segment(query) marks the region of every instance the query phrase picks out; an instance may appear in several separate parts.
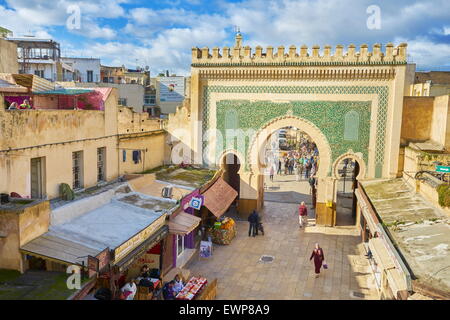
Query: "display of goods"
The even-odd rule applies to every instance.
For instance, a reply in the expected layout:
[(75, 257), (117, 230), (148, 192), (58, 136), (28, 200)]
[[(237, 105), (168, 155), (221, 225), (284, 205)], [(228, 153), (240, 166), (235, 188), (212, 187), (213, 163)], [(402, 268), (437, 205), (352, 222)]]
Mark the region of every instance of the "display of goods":
[(203, 277), (192, 277), (188, 282), (184, 288), (180, 291), (176, 297), (177, 299), (188, 300), (193, 300), (194, 298), (201, 290), (207, 282), (207, 279)]
[(215, 222), (214, 224), (214, 228), (217, 229), (219, 229), (221, 227), (222, 223), (220, 222)]
[(230, 244), (232, 240), (236, 235), (236, 229), (234, 225), (229, 229), (218, 229), (220, 230), (213, 229), (211, 232), (212, 241), (213, 243), (226, 245)]
[(235, 224), (235, 221), (234, 220), (230, 218), (226, 218), (222, 223), (221, 229), (224, 229), (229, 230), (233, 228)]

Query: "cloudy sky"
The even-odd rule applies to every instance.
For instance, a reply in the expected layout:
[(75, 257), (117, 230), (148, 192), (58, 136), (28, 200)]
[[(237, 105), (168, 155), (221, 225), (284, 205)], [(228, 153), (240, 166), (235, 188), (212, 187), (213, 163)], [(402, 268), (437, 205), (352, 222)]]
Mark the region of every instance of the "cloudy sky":
[[(280, 46), (323, 45), (350, 44), (398, 43), (407, 42), (410, 61), (416, 63), (419, 70), (450, 70), (450, 0), (383, 0), (226, 0), (83, 0), (0, 0), (0, 25), (13, 31), (15, 36), (34, 35), (41, 38), (51, 38), (60, 42), (63, 56), (99, 57), (104, 65), (125, 65), (130, 68), (149, 65), (153, 75), (167, 69), (172, 73), (185, 74), (189, 72), (191, 48), (195, 46), (200, 47), (229, 46), (233, 44), (235, 25), (239, 26), (244, 37), (245, 45)], [(375, 12), (367, 8), (374, 4), (380, 8), (380, 21), (379, 28), (368, 27)]]

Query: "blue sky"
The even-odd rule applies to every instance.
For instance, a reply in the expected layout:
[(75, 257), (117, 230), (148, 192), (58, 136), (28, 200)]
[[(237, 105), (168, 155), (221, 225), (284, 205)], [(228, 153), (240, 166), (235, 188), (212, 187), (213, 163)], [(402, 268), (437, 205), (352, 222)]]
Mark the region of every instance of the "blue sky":
[[(191, 48), (195, 46), (223, 47), (233, 45), (234, 25), (239, 26), (244, 36), (244, 44), (252, 46), (307, 45), (347, 45), (351, 43), (356, 45), (392, 42), (396, 45), (407, 41), (410, 61), (415, 62), (418, 70), (450, 70), (450, 0), (415, 1), (411, 0), (390, 1), (360, 0), (206, 0), (160, 0), (156, 1), (128, 0), (55, 0), (0, 0), (0, 25), (13, 31), (15, 36), (32, 35), (42, 38), (52, 38), (61, 43), (62, 54), (66, 56), (99, 57), (104, 65), (125, 65), (130, 68), (149, 65), (153, 75), (167, 69), (172, 73), (189, 74)], [(371, 4), (380, 7), (380, 29), (368, 29), (367, 22), (370, 15), (366, 10)], [(80, 11), (80, 28), (70, 29), (66, 23), (71, 15), (67, 9), (75, 5)]]

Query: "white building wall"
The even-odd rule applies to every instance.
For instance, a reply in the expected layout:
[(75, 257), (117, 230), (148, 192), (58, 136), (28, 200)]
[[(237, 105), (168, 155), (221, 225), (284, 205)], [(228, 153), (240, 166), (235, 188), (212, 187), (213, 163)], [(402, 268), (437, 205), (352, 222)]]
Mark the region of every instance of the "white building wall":
[[(50, 81), (56, 81), (56, 65), (54, 62), (51, 64), (45, 63), (27, 63), (27, 64), (29, 68), (27, 73), (30, 74), (35, 74), (36, 69), (37, 70), (44, 70), (44, 76), (42, 77)], [(22, 63), (19, 63), (19, 69), (22, 69)]]
[(101, 82), (100, 73), (100, 59), (94, 58), (69, 58), (63, 57), (65, 58), (61, 58), (61, 61), (72, 66), (72, 67), (80, 72), (80, 78), (76, 80), (83, 82), (88, 82), (88, 71), (93, 71), (93, 75), (92, 82)]

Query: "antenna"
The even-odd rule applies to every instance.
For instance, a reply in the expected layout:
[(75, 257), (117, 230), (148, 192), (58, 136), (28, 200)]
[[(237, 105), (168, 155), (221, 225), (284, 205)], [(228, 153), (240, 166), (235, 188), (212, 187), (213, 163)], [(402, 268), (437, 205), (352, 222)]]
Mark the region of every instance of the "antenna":
[(240, 27), (237, 25), (234, 26), (235, 32), (236, 33), (240, 33)]

